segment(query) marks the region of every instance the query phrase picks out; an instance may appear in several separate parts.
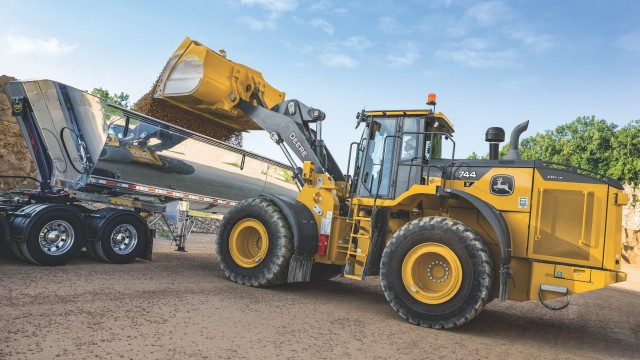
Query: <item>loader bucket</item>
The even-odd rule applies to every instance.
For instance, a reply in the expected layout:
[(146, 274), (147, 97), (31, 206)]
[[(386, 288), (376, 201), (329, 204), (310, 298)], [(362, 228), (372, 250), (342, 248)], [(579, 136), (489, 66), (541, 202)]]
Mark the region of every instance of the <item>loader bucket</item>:
[(271, 108), (284, 100), (285, 94), (277, 90), (265, 81), (261, 73), (247, 66), (230, 61), (226, 57), (187, 37), (180, 45), (165, 66), (161, 74), (155, 89), (154, 97), (163, 99), (173, 104), (235, 129), (243, 131), (262, 129), (236, 107), (241, 98), (256, 104), (256, 92), (266, 108)]

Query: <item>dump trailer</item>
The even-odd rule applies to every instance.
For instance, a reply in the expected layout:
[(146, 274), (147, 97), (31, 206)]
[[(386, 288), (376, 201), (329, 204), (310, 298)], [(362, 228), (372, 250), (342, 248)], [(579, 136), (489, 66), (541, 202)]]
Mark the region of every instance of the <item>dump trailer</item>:
[(153, 233), (148, 226), (162, 220), (171, 231), (178, 250), (184, 250), (187, 238), (197, 221), (206, 218), (218, 218), (239, 201), (266, 193), (296, 197), (298, 190), (293, 180), (292, 169), (287, 165), (115, 105), (67, 85), (50, 80), (13, 81), (4, 88), (11, 102), (13, 113), (19, 124), (38, 172), (38, 189), (18, 190), (3, 194), (0, 204), (0, 241), (8, 242), (16, 257), (42, 265), (63, 265), (76, 257), (84, 246), (94, 258), (113, 263), (127, 263), (139, 257), (150, 260), (152, 253)]
[(619, 181), (572, 166), (519, 158), (518, 139), (529, 123), (517, 125), (511, 135), (511, 150), (505, 159), (498, 159), (498, 145), (506, 139), (503, 128), (488, 128), (485, 140), (490, 143), (490, 160), (455, 159), (454, 126), (444, 114), (435, 111), (436, 97), (430, 93), (425, 110), (364, 110), (358, 113), (356, 126), (364, 124), (363, 136), (351, 145), (347, 174), (340, 170), (320, 136), (324, 113), (297, 100), (285, 100), (265, 82), (261, 74), (187, 38), (178, 48), (162, 73), (155, 96), (204, 116), (220, 113), (234, 115), (245, 114), (234, 126), (240, 130), (258, 128), (266, 130), (272, 140), (281, 147), (294, 170), (293, 177), (302, 190), (296, 197), (268, 193), (238, 202), (223, 217), (215, 244), (220, 266), (231, 281), (257, 287), (339, 276), (355, 280), (378, 276), (389, 304), (411, 323), (439, 329), (458, 326), (474, 318), (492, 299), (520, 301), (537, 300), (550, 309), (558, 310), (569, 305), (569, 295), (599, 289), (627, 278), (620, 270), (622, 206), (629, 202)]

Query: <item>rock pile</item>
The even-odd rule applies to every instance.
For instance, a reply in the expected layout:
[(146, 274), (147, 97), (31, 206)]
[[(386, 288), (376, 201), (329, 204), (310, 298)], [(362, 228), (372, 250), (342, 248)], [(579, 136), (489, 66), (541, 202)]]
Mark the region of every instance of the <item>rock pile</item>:
[(162, 99), (154, 98), (154, 94), (157, 80), (151, 90), (139, 99), (132, 107), (133, 110), (198, 133), (230, 144), (238, 147), (242, 147), (242, 133), (225, 126), (216, 123), (212, 120), (171, 104)]
[(622, 241), (623, 251), (623, 259), (628, 263), (640, 265), (640, 188), (636, 188), (631, 185), (625, 185), (625, 191), (629, 197), (629, 204), (624, 207), (623, 212), (623, 237)]
[[(0, 175), (4, 175), (27, 176), (36, 177), (37, 173), (35, 165), (32, 160), (18, 124), (16, 120), (11, 114), (11, 109), (10, 102), (4, 92), (4, 88), (5, 84), (16, 79), (10, 76), (2, 75), (0, 78), (0, 134), (2, 134), (2, 146), (0, 146)], [(20, 179), (0, 178), (0, 191), (5, 191), (20, 188), (34, 188), (33, 181)]]

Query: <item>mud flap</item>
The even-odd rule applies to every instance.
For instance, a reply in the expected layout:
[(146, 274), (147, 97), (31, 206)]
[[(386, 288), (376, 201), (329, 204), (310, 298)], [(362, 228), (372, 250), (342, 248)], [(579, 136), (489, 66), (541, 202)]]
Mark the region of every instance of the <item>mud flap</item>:
[(294, 244), (294, 252), (290, 261), (287, 282), (304, 282), (311, 280), (311, 271), (314, 260), (314, 257), (317, 252), (319, 239), (318, 230), (315, 219), (308, 208), (302, 203), (294, 199), (278, 195), (264, 194), (262, 196), (273, 201), (282, 211), (291, 228)]
[(153, 244), (155, 236), (156, 236), (156, 229), (148, 229), (147, 245), (145, 249), (141, 252), (139, 258), (146, 260), (152, 261)]
[(294, 255), (290, 260), (289, 268), (288, 272), (287, 281), (288, 283), (301, 282), (305, 282), (310, 280), (311, 276), (312, 267), (314, 263), (313, 257), (306, 257), (298, 255)]

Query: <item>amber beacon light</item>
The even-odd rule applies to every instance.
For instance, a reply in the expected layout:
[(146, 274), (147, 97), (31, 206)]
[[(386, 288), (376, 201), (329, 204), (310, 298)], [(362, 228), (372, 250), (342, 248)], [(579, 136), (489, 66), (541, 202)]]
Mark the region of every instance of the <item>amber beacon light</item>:
[(428, 105), (436, 106), (436, 94), (432, 93), (430, 93), (429, 95), (428, 93), (427, 104)]

